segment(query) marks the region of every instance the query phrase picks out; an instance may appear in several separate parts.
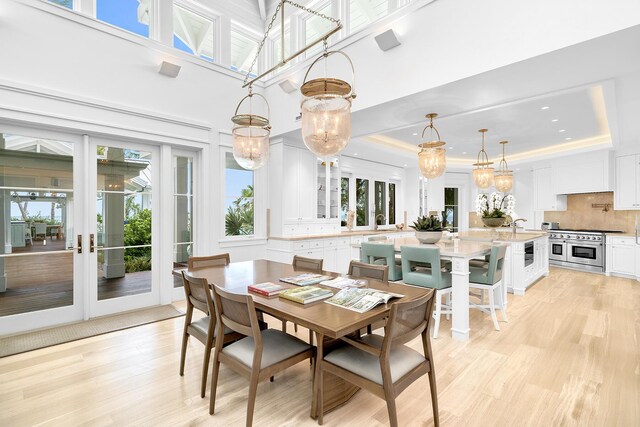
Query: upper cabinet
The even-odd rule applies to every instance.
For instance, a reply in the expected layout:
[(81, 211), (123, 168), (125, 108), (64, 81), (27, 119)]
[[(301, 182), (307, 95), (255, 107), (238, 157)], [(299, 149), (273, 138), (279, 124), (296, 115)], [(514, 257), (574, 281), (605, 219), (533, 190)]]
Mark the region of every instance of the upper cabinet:
[(621, 156), (616, 158), (616, 173), (614, 197), (614, 209), (619, 210), (640, 210), (640, 154), (635, 155)]
[(307, 150), (289, 146), (285, 146), (284, 151), (282, 192), (283, 202), (283, 217), (285, 221), (311, 220), (315, 219), (315, 214), (314, 209), (316, 192), (312, 190), (316, 187), (316, 160), (314, 155)]
[(552, 162), (552, 189), (555, 194), (572, 194), (613, 191), (614, 187), (613, 170), (613, 152), (610, 151), (606, 152), (599, 151), (560, 158)]
[(563, 211), (567, 209), (566, 195), (560, 195), (556, 193), (552, 184), (553, 178), (552, 167), (536, 169), (533, 172), (534, 211)]
[(336, 220), (339, 218), (340, 200), (340, 171), (337, 158), (329, 161), (318, 159), (317, 162), (317, 219), (332, 219)]

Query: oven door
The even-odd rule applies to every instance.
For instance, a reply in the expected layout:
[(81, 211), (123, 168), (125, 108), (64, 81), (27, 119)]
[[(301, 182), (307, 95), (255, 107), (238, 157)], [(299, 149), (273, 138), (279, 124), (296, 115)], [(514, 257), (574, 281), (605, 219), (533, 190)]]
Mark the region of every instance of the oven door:
[(603, 252), (603, 243), (575, 243), (567, 243), (567, 261), (580, 264), (591, 265), (601, 267), (604, 265)]
[(567, 261), (567, 243), (563, 240), (553, 240), (549, 239), (549, 259), (557, 261)]

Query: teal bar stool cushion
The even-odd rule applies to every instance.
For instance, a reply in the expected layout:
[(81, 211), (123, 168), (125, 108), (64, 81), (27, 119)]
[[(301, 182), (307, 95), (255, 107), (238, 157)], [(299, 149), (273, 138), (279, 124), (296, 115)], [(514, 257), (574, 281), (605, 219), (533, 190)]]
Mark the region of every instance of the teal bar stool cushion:
[[(434, 289), (443, 289), (451, 287), (451, 273), (442, 271), (440, 265), (440, 248), (401, 246), (401, 253), (403, 281), (408, 284), (426, 287)], [(430, 268), (423, 268), (427, 266)]]
[(402, 268), (396, 264), (395, 257), (395, 249), (393, 243), (371, 243), (363, 242), (361, 245), (361, 262), (370, 264), (383, 265), (389, 265), (389, 281), (396, 281), (402, 279)]
[(470, 272), (469, 281), (473, 283), (492, 285), (497, 283), (502, 279), (502, 275), (504, 260), (506, 253), (507, 245), (492, 245), (491, 253), (488, 257), (488, 263), (486, 267), (482, 267), (470, 266)]

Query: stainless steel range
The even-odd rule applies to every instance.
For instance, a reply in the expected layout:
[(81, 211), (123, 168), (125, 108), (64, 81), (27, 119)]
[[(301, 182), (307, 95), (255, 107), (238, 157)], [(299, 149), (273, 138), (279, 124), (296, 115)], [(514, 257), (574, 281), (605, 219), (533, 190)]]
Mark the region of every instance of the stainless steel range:
[(589, 271), (601, 272), (605, 272), (605, 254), (606, 232), (617, 232), (619, 231), (597, 230), (574, 230), (557, 229), (553, 230), (549, 230), (549, 262), (550, 264), (576, 268)]

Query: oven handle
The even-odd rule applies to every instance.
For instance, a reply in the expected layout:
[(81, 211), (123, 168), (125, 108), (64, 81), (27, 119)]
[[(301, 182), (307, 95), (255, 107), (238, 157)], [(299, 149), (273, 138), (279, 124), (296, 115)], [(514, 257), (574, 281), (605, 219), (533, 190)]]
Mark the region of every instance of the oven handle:
[(570, 245), (575, 246), (588, 246), (592, 247), (603, 246), (603, 243), (596, 243), (584, 242), (586, 243), (578, 242), (574, 243), (572, 242), (568, 242)]

